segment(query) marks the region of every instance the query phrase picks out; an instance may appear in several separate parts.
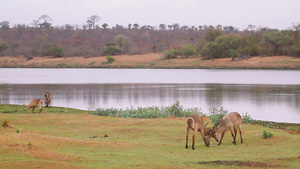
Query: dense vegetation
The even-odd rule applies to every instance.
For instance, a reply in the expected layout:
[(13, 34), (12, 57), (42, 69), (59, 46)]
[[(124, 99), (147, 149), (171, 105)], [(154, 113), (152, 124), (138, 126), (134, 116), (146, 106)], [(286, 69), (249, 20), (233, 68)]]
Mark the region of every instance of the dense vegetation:
[(168, 59), (180, 56), (184, 58), (195, 56), (201, 56), (208, 59), (227, 57), (234, 59), (238, 57), (248, 57), (258, 55), (265, 55), (269, 56), (276, 55), (281, 55), (300, 56), (300, 24), (295, 24), (286, 30), (281, 30), (256, 27), (250, 24), (245, 30), (239, 30), (232, 26), (228, 26), (216, 25), (218, 26), (206, 25), (194, 26), (190, 27), (177, 24), (169, 25), (161, 24), (157, 27), (148, 25), (129, 24), (127, 28), (118, 24), (110, 28), (108, 24), (104, 23), (99, 27), (100, 16), (92, 16), (87, 19), (86, 23), (80, 26), (67, 24), (62, 26), (52, 26), (52, 19), (46, 15), (42, 15), (30, 25), (20, 24), (11, 26), (8, 21), (4, 21), (0, 22), (0, 56), (18, 56), (23, 55), (29, 58), (37, 56), (52, 56), (57, 57), (80, 56), (90, 57), (125, 54), (145, 54), (151, 52), (155, 53), (160, 52), (164, 54), (164, 59)]

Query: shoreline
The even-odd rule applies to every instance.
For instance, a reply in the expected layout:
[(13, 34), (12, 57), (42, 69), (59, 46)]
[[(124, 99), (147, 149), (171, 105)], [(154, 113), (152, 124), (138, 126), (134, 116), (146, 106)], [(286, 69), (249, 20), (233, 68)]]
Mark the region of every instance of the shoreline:
[[(20, 110), (24, 111), (23, 109), (24, 105), (10, 104), (0, 104), (0, 113), (5, 114), (24, 114), (24, 113), (16, 113), (16, 112)], [(298, 134), (300, 134), (300, 123), (279, 122), (271, 121), (259, 120), (253, 119), (254, 121), (253, 125), (254, 124), (259, 124), (257, 125), (267, 126), (270, 122), (274, 125), (278, 124), (279, 125), (288, 125), (286, 126), (293, 125), (298, 126), (299, 128)], [(80, 115), (81, 113), (95, 115), (90, 112), (95, 112), (98, 110), (86, 110), (74, 108), (66, 107), (60, 107), (52, 106), (49, 108), (44, 107), (45, 109), (50, 110), (52, 109), (54, 111), (49, 113), (61, 113), (59, 112), (54, 112), (58, 109), (63, 109), (67, 110), (68, 109), (74, 111), (78, 111)], [(8, 106), (9, 107), (11, 107), (8, 109), (14, 109), (16, 110), (6, 111)], [(147, 118), (150, 119), (158, 119), (156, 118)], [(25, 114), (31, 114), (31, 112), (27, 113), (25, 113)], [(167, 117), (165, 118), (169, 118), (171, 117)], [(5, 109), (5, 111), (2, 110)], [(36, 112), (38, 111), (36, 110), (35, 110)], [(68, 113), (73, 113), (71, 112), (70, 112)], [(37, 113), (36, 113), (34, 114), (39, 114)], [(98, 115), (97, 115), (95, 116), (100, 116)], [(141, 119), (143, 119), (142, 117)], [(280, 127), (279, 129), (281, 129)]]
[(79, 56), (60, 58), (54, 58), (50, 56), (40, 57), (35, 57), (29, 60), (23, 56), (17, 57), (12, 57), (8, 56), (0, 57), (0, 68), (98, 68), (129, 69), (262, 69), (285, 70), (300, 70), (300, 58), (287, 56), (255, 56), (248, 59), (243, 59), (232, 61), (231, 58), (222, 58), (210, 60), (204, 60), (198, 57), (184, 58), (178, 58), (166, 60), (161, 60), (161, 54), (155, 53), (150, 54), (140, 55), (122, 55), (112, 56), (115, 58), (115, 62), (111, 63), (110, 64), (106, 63), (106, 57), (102, 56), (98, 57), (91, 57), (87, 58), (85, 57)]

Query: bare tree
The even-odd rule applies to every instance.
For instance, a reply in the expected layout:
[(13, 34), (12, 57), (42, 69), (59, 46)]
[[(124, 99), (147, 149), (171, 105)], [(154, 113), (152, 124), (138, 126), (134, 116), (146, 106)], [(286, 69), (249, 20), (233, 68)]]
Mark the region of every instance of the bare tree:
[(54, 20), (49, 16), (47, 15), (41, 15), (38, 19), (38, 24), (40, 27), (41, 28), (50, 28), (52, 24), (50, 22)]
[(95, 29), (100, 26), (97, 25), (101, 18), (97, 15), (92, 15), (94, 16), (90, 16), (86, 22), (87, 22), (87, 27), (90, 29)]

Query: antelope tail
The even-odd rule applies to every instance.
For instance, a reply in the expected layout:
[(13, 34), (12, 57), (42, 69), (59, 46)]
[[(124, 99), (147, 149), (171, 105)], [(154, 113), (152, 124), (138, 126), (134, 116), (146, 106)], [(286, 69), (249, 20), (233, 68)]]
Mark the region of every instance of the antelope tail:
[(194, 128), (194, 124), (195, 122), (193, 118), (192, 117), (188, 117), (186, 121), (187, 122), (190, 118), (193, 122), (193, 124), (192, 128)]

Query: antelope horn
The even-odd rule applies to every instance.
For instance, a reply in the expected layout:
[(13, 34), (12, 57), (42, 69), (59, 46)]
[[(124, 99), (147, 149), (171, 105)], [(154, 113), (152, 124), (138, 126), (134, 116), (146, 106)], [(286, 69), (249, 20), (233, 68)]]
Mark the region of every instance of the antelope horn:
[(214, 132), (214, 128), (217, 126), (215, 124), (212, 129), (213, 133)]

